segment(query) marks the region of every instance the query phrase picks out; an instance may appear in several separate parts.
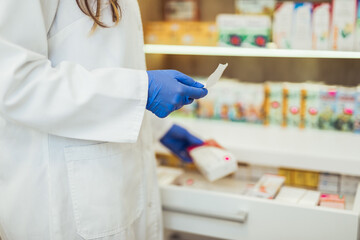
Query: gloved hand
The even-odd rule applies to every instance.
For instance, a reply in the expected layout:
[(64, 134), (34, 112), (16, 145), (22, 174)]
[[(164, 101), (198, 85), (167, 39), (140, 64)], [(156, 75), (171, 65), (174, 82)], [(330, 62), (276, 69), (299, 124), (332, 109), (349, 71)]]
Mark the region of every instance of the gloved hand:
[(174, 124), (171, 128), (160, 140), (160, 142), (185, 162), (192, 162), (192, 160), (190, 156), (187, 151), (187, 148), (191, 146), (195, 146), (202, 145), (203, 141), (189, 133), (186, 129), (183, 128), (178, 125)]
[(182, 73), (175, 70), (157, 70), (153, 71), (147, 71), (149, 79), (148, 98), (146, 109), (152, 112), (157, 116), (161, 118), (164, 118), (174, 111), (181, 108), (184, 105), (192, 103), (194, 99), (198, 99), (203, 97), (207, 95), (208, 91), (204, 87), (204, 85), (195, 81), (188, 76)]

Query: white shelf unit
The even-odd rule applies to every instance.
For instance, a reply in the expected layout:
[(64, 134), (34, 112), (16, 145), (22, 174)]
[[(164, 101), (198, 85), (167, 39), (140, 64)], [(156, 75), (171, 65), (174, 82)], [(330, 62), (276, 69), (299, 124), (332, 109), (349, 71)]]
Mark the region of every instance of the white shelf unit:
[(248, 57), (258, 57), (281, 58), (308, 58), (331, 59), (360, 59), (360, 52), (331, 51), (309, 50), (301, 50), (273, 49), (245, 48), (228, 47), (194, 46), (172, 45), (168, 45), (146, 44), (144, 48), (145, 53), (150, 54), (184, 55), (191, 55), (214, 56)]
[[(179, 118), (171, 118), (174, 122), (185, 127), (195, 134), (203, 139), (214, 139), (235, 154), (239, 161), (251, 164), (279, 167), (283, 167), (307, 170), (336, 173), (360, 176), (360, 135), (352, 133), (304, 129), (305, 130), (286, 128), (247, 124), (246, 123), (226, 122), (214, 120), (206, 120)], [(157, 151), (162, 152), (168, 151), (163, 147), (158, 145)]]

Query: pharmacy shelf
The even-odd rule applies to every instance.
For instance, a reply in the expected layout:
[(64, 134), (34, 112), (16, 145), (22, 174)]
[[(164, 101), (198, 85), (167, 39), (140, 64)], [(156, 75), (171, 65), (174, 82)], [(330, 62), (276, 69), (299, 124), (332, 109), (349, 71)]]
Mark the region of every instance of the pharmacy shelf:
[(215, 56), (254, 57), (284, 58), (312, 58), (335, 59), (360, 59), (360, 52), (329, 51), (311, 50), (297, 50), (275, 49), (242, 48), (228, 47), (219, 47), (193, 46), (171, 45), (167, 45), (145, 44), (144, 49), (145, 53), (150, 54), (157, 54), (180, 55), (192, 55)]
[[(195, 134), (204, 139), (214, 139), (235, 154), (239, 161), (252, 164), (279, 167), (283, 167), (325, 172), (329, 172), (360, 176), (360, 135), (349, 133), (329, 131), (313, 130), (305, 130), (276, 127), (266, 127), (261, 125), (257, 125), (209, 120), (205, 120), (178, 118), (172, 118), (173, 121), (185, 127)], [(157, 151), (162, 152), (166, 152), (165, 148), (158, 145)]]

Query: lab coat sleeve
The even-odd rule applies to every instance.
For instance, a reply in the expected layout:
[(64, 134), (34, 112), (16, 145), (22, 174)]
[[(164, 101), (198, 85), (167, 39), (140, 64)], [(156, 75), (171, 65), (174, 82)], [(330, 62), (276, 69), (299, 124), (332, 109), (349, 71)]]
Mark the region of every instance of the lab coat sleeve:
[(64, 62), (53, 68), (47, 56), (47, 31), (51, 12), (55, 13), (56, 8), (47, 6), (54, 1), (28, 0), (24, 1), (0, 1), (0, 113), (6, 120), (47, 133), (72, 138), (91, 140), (115, 142), (136, 142), (140, 130), (147, 102), (148, 80), (146, 71), (116, 68), (100, 69), (89, 71), (77, 64)]

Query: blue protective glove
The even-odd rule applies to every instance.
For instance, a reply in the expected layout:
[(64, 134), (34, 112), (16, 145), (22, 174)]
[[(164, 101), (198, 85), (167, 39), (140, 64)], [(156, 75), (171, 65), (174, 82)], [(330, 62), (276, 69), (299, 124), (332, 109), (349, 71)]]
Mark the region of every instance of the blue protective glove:
[(202, 145), (203, 141), (189, 133), (186, 129), (183, 128), (178, 125), (174, 124), (171, 128), (160, 140), (160, 142), (185, 162), (192, 162), (192, 160), (187, 150), (188, 147)]
[(152, 112), (157, 116), (161, 118), (165, 118), (167, 116), (172, 112), (179, 109), (184, 105), (192, 103), (194, 99), (198, 99), (203, 97), (207, 95), (208, 91), (204, 87), (204, 85), (195, 81), (188, 76), (182, 73), (175, 70), (156, 70), (154, 71), (147, 71), (149, 79), (148, 98), (146, 109)]

